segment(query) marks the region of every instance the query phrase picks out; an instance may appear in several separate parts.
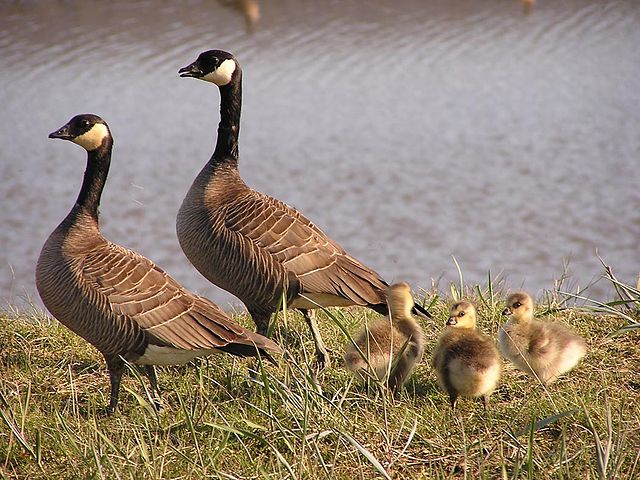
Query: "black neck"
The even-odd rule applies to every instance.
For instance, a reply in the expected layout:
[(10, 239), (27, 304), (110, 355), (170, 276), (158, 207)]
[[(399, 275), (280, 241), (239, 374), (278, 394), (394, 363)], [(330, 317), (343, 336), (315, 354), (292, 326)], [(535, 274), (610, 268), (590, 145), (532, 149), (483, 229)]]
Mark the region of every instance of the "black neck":
[(109, 170), (111, 158), (111, 153), (113, 142), (111, 138), (107, 136), (101, 146), (94, 150), (88, 152), (87, 157), (87, 166), (84, 175), (83, 183), (75, 205), (74, 210), (77, 208), (87, 213), (98, 222), (98, 210), (101, 196)]
[(242, 95), (242, 83), (241, 72), (238, 67), (234, 73), (232, 80), (229, 84), (219, 88), (221, 100), (220, 111), (220, 122), (218, 126), (216, 147), (210, 162), (216, 165), (223, 164), (233, 164), (237, 166), (238, 154), (238, 139), (240, 122)]

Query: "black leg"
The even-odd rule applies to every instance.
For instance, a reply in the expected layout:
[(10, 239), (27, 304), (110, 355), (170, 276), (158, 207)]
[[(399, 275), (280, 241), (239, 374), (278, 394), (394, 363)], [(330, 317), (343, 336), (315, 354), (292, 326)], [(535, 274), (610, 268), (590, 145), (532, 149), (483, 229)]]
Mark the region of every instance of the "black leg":
[(483, 398), (483, 402), (484, 410), (487, 411), (489, 406), (489, 397), (488, 395), (484, 395)]
[(457, 395), (452, 393), (450, 393), (450, 401), (451, 407), (453, 412), (455, 412), (457, 403)]
[(319, 371), (329, 366), (330, 362), (329, 355), (321, 337), (318, 327), (315, 320), (315, 317), (312, 311), (305, 309), (300, 309), (311, 331), (316, 349), (316, 360)]
[(124, 370), (124, 361), (119, 357), (107, 359), (107, 365), (109, 372), (111, 388), (109, 405), (106, 410), (107, 415), (111, 415), (115, 410), (117, 406), (119, 394), (121, 380)]
[(161, 410), (162, 407), (160, 399), (160, 391), (158, 385), (156, 373), (155, 369), (153, 365), (145, 365), (145, 372), (150, 382), (153, 397), (154, 405), (158, 411)]
[(145, 365), (145, 372), (150, 382), (151, 387), (154, 392), (159, 393), (159, 391), (155, 369), (153, 365)]
[(410, 373), (414, 363), (413, 359), (407, 355), (407, 351), (405, 354), (398, 358), (396, 364), (393, 369), (387, 382), (388, 386), (394, 394), (399, 391), (406, 381), (409, 374)]
[(271, 315), (269, 314), (258, 313), (248, 310), (256, 326), (256, 332), (261, 335), (267, 337), (268, 335), (269, 324)]

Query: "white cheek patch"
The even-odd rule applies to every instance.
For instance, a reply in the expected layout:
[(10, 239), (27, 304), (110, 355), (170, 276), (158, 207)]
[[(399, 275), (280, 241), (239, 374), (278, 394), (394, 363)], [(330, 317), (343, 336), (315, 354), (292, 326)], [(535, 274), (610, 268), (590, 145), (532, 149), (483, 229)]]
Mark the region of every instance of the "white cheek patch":
[(203, 80), (211, 82), (219, 86), (223, 86), (228, 84), (231, 80), (233, 74), (236, 68), (236, 64), (234, 60), (230, 59), (227, 59), (214, 71), (200, 78)]
[(100, 123), (96, 123), (89, 131), (83, 134), (76, 137), (71, 141), (79, 145), (88, 151), (93, 150), (97, 148), (101, 145), (104, 138), (109, 136), (109, 132), (106, 125)]

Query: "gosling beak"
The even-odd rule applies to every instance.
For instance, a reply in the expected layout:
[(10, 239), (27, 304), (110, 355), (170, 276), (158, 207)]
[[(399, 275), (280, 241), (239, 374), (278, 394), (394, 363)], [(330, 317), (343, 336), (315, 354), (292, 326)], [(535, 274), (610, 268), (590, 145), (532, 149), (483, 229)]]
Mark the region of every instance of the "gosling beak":
[(455, 317), (449, 317), (446, 323), (447, 326), (453, 326), (457, 324), (457, 318)]
[(53, 132), (48, 135), (48, 138), (53, 138), (70, 140), (72, 137), (69, 132), (69, 124), (64, 125), (64, 126)]
[(502, 315), (505, 316), (510, 316), (512, 314), (511, 309), (507, 307), (502, 311)]
[(188, 77), (199, 78), (203, 76), (202, 70), (197, 66), (197, 62), (193, 62), (193, 63), (180, 69), (178, 72), (180, 75), (180, 77)]

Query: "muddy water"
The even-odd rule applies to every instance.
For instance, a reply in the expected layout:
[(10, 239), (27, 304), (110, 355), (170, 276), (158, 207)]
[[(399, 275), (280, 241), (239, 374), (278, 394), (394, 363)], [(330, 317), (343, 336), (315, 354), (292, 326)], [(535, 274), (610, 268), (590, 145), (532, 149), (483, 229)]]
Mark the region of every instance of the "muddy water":
[[(527, 15), (516, 0), (367, 1), (260, 1), (260, 20), (249, 30), (240, 10), (214, 1), (184, 2), (21, 1), (0, 3), (0, 297), (12, 301), (35, 296), (34, 266), (43, 241), (72, 206), (80, 186), (86, 156), (76, 145), (47, 139), (47, 134), (79, 112), (98, 113), (110, 123), (115, 139), (114, 159), (101, 207), (104, 235), (153, 259), (186, 286), (227, 305), (233, 299), (207, 283), (186, 261), (175, 237), (175, 215), (190, 182), (213, 151), (219, 96), (213, 85), (178, 77), (177, 71), (204, 49), (221, 48), (235, 52), (244, 68), (244, 102), (240, 146), (242, 175), (251, 186), (296, 206), (357, 257), (391, 280), (406, 280), (424, 288), (439, 278), (441, 289), (458, 276), (451, 256), (457, 259), (468, 282), (485, 282), (487, 271), (503, 275), (508, 288), (524, 287), (537, 294), (552, 286), (568, 261), (570, 284), (588, 285), (601, 271), (596, 249), (622, 280), (632, 282), (640, 269), (640, 3), (631, 1), (576, 0), (541, 2)], [(593, 296), (608, 296), (604, 281), (588, 290)]]

